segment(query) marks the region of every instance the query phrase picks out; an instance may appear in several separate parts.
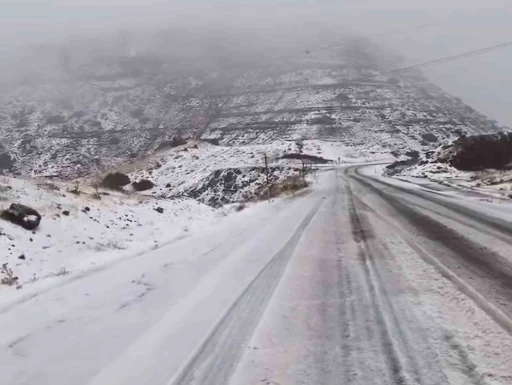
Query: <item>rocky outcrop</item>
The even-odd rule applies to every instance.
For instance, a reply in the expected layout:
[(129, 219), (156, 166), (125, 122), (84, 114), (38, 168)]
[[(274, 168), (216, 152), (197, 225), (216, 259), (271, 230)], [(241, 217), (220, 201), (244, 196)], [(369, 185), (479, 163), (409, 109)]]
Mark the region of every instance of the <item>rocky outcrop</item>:
[[(264, 167), (248, 167), (246, 168), (229, 168), (216, 170), (207, 175), (201, 180), (177, 194), (179, 196), (186, 196), (197, 200), (213, 207), (219, 207), (225, 204), (240, 202), (244, 202), (261, 198), (266, 196), (267, 188), (267, 175)], [(291, 167), (268, 167), (268, 179), (271, 186), (278, 184), (291, 176), (296, 176), (301, 175), (301, 170)]]
[(440, 163), (448, 163), (456, 169), (466, 171), (478, 171), (486, 169), (504, 169), (512, 167), (512, 133), (497, 133), (499, 134), (469, 136), (467, 137), (463, 136), (455, 141), (450, 145), (444, 146), (435, 160)]
[(419, 160), (417, 157), (409, 157), (411, 158), (405, 160), (397, 161), (385, 167), (385, 174), (391, 176), (392, 176), (396, 175), (409, 168), (417, 164)]

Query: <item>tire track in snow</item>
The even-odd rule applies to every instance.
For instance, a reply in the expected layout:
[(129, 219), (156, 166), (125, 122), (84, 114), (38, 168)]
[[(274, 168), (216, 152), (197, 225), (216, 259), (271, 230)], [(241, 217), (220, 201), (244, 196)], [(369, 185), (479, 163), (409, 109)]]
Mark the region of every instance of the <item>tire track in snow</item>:
[(447, 200), (449, 197), (442, 195), (444, 199), (438, 197), (433, 195), (433, 191), (410, 190), (372, 177), (361, 174), (360, 169), (365, 166), (357, 166), (346, 169), (346, 173), (354, 169), (354, 177), (359, 180), (363, 179), (368, 180), (396, 191), (431, 202), (451, 211), (471, 219), (476, 222), (484, 224), (494, 230), (499, 232), (508, 237), (512, 236), (512, 223), (509, 222), (500, 218), (492, 217), (488, 215), (454, 203)]
[(384, 280), (379, 272), (379, 267), (376, 262), (376, 258), (384, 258), (381, 254), (382, 250), (375, 249), (373, 230), (357, 208), (352, 190), (347, 180), (346, 185), (349, 203), (349, 212), (352, 228), (353, 238), (358, 244), (364, 279), (369, 295), (369, 302), (375, 318), (375, 324), (382, 349), (382, 355), (386, 362), (389, 377), (392, 384), (437, 384), (449, 383), (443, 372), (433, 373), (431, 369), (437, 366), (437, 357), (425, 347), (422, 357), (418, 356), (416, 346), (422, 336), (415, 336), (415, 341), (410, 340), (409, 336), (414, 335), (414, 331), (407, 332), (408, 325), (402, 322), (388, 294)]
[[(512, 335), (512, 319), (509, 313), (512, 303), (512, 274), (509, 265), (503, 266), (503, 258), (496, 253), (485, 248), (461, 234), (430, 217), (408, 206), (397, 198), (381, 190), (360, 176), (352, 177), (365, 188), (371, 191), (381, 198), (403, 217), (409, 225), (418, 230), (434, 245), (423, 242), (421, 246), (410, 238), (402, 228), (398, 230), (407, 243), (428, 263), (435, 267), (443, 276), (451, 281), (480, 308), (499, 324), (503, 329)], [(445, 248), (443, 253), (434, 250), (434, 254), (428, 250), (433, 246)], [(394, 226), (388, 219), (384, 218), (384, 220)]]
[(250, 339), (278, 285), (283, 274), (303, 233), (325, 200), (322, 199), (312, 208), (282, 249), (266, 265), (227, 311), (186, 365), (180, 370), (178, 374), (169, 381), (167, 385), (182, 385), (189, 384), (212, 385), (227, 384), (239, 361), (245, 347), (246, 342)]
[[(423, 247), (411, 239), (406, 231), (399, 228), (380, 212), (375, 211), (372, 207), (368, 206), (362, 199), (356, 197), (357, 204), (361, 206), (365, 212), (370, 212), (381, 221), (388, 224), (392, 230), (400, 237), (426, 262), (433, 265), (436, 269), (441, 271), (441, 274), (453, 282), (465, 294), (477, 303), (478, 306), (482, 308), (478, 303), (485, 303), (483, 310), (494, 318), (491, 314), (495, 314), (496, 310), (477, 293), (453, 274), (442, 265), (438, 266), (437, 259), (426, 251)], [(444, 352), (442, 359), (445, 361), (451, 361), (450, 367), (457, 368), (457, 371), (465, 377), (465, 383), (476, 385), (483, 385), (487, 384), (484, 377), (476, 370), (477, 366), (471, 359), (464, 347), (457, 343), (453, 334), (448, 330), (443, 330), (436, 343), (440, 349), (433, 353), (437, 356), (440, 352)], [(442, 367), (438, 357), (431, 357), (431, 372)], [(420, 335), (423, 346), (429, 346), (430, 344), (426, 335)], [(421, 353), (422, 357), (426, 354), (428, 354), (428, 350)], [(424, 364), (425, 360), (420, 359), (419, 363)], [(390, 253), (385, 245), (382, 245), (387, 252)]]
[[(380, 341), (383, 349), (383, 353), (387, 363), (393, 384), (410, 384), (409, 376), (406, 364), (401, 357), (399, 346), (395, 342), (392, 331), (384, 313), (383, 305), (379, 298), (379, 285), (375, 281), (375, 277), (372, 271), (371, 255), (367, 244), (368, 238), (373, 236), (364, 226), (356, 210), (352, 191), (348, 182), (346, 186), (349, 196), (349, 212), (352, 228), (353, 239), (359, 244), (359, 254), (363, 267), (364, 273), (372, 307), (376, 318), (379, 331)], [(414, 369), (414, 376), (417, 380), (418, 374)]]

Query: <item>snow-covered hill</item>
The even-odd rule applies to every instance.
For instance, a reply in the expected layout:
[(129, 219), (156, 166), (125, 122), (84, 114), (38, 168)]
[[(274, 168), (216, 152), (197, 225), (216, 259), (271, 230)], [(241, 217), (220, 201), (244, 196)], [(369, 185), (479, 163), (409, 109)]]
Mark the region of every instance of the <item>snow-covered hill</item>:
[[(32, 73), (25, 73), (17, 80), (3, 80), (0, 99), (0, 174), (8, 175), (0, 183), (0, 210), (19, 203), (31, 206), (43, 215), (43, 222), (35, 234), (5, 222), (0, 223), (1, 262), (10, 264), (23, 282), (59, 275), (152, 247), (216, 220), (225, 213), (221, 205), (260, 200), (268, 196), (265, 154), (269, 164), (270, 196), (304, 187), (304, 165), (300, 159), (282, 159), (309, 156), (322, 158), (322, 162), (358, 162), (393, 159), (412, 150), (423, 151), (465, 133), (495, 132), (498, 125), (430, 83), (419, 72), (391, 76), (387, 72), (400, 64), (396, 58), (363, 39), (343, 38), (334, 47), (314, 46), (307, 50), (295, 46), (269, 50), (267, 46), (237, 45), (229, 48), (230, 41), (213, 51), (193, 42), (186, 48), (197, 52), (184, 62), (183, 51), (171, 52), (163, 40), (156, 48), (127, 53), (107, 48), (100, 51), (87, 51), (81, 46), (41, 53)], [(150, 188), (136, 193), (134, 184), (96, 199), (93, 187), (109, 172), (124, 172), (132, 182), (148, 181)], [(51, 69), (51, 76), (40, 77), (41, 69)], [(80, 196), (69, 192), (79, 183)]]
[(71, 178), (97, 172), (136, 159), (143, 159), (172, 137), (213, 138), (228, 146), (266, 144), (281, 140), (314, 140), (337, 141), (345, 146), (383, 154), (402, 153), (411, 149), (425, 149), (441, 141), (456, 137), (459, 132), (476, 133), (497, 131), (497, 125), (460, 101), (430, 83), (418, 73), (387, 75), (387, 71), (399, 65), (397, 59), (365, 40), (348, 38), (335, 47), (299, 51), (295, 48), (277, 54), (260, 47), (254, 50), (250, 60), (238, 57), (231, 51), (230, 61), (209, 60), (219, 54), (204, 49), (192, 66), (178, 65), (177, 55), (156, 50), (127, 55), (113, 50), (92, 54), (73, 66), (73, 47), (67, 47), (64, 75), (37, 81), (30, 77), (22, 78), (23, 82), (3, 87), (0, 103), (0, 166), (1, 172), (36, 177)]

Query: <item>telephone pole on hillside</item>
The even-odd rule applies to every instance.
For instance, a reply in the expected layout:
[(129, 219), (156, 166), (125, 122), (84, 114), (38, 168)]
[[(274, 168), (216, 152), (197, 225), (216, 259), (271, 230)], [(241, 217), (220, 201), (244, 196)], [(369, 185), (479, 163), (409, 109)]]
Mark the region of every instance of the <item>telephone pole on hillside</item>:
[(269, 177), (268, 164), (268, 160), (267, 155), (265, 152), (264, 157), (265, 171), (266, 175), (267, 193), (267, 197), (269, 204), (270, 202), (270, 188)]

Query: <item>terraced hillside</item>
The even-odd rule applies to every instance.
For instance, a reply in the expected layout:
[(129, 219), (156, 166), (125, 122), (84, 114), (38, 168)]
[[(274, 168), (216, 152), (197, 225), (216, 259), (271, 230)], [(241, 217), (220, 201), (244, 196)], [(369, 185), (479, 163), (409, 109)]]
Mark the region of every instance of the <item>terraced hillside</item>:
[(248, 56), (239, 57), (231, 51), (202, 51), (191, 66), (179, 62), (179, 54), (153, 50), (125, 53), (113, 50), (74, 60), (73, 50), (48, 55), (50, 61), (54, 59), (55, 75), (42, 80), (29, 76), (16, 83), (5, 83), (0, 99), (0, 172), (23, 175), (69, 178), (84, 175), (146, 156), (176, 136), (215, 139), (225, 145), (262, 144), (276, 140), (317, 139), (342, 142), (347, 146), (356, 146), (373, 151), (398, 154), (411, 149), (424, 149), (446, 139), (454, 138), (463, 133), (496, 132), (499, 128), (497, 124), (430, 83), (418, 72), (395, 75), (388, 74), (389, 70), (398, 66), (400, 61), (364, 39), (348, 38), (336, 45), (300, 50), (295, 47), (278, 52), (257, 48)]

